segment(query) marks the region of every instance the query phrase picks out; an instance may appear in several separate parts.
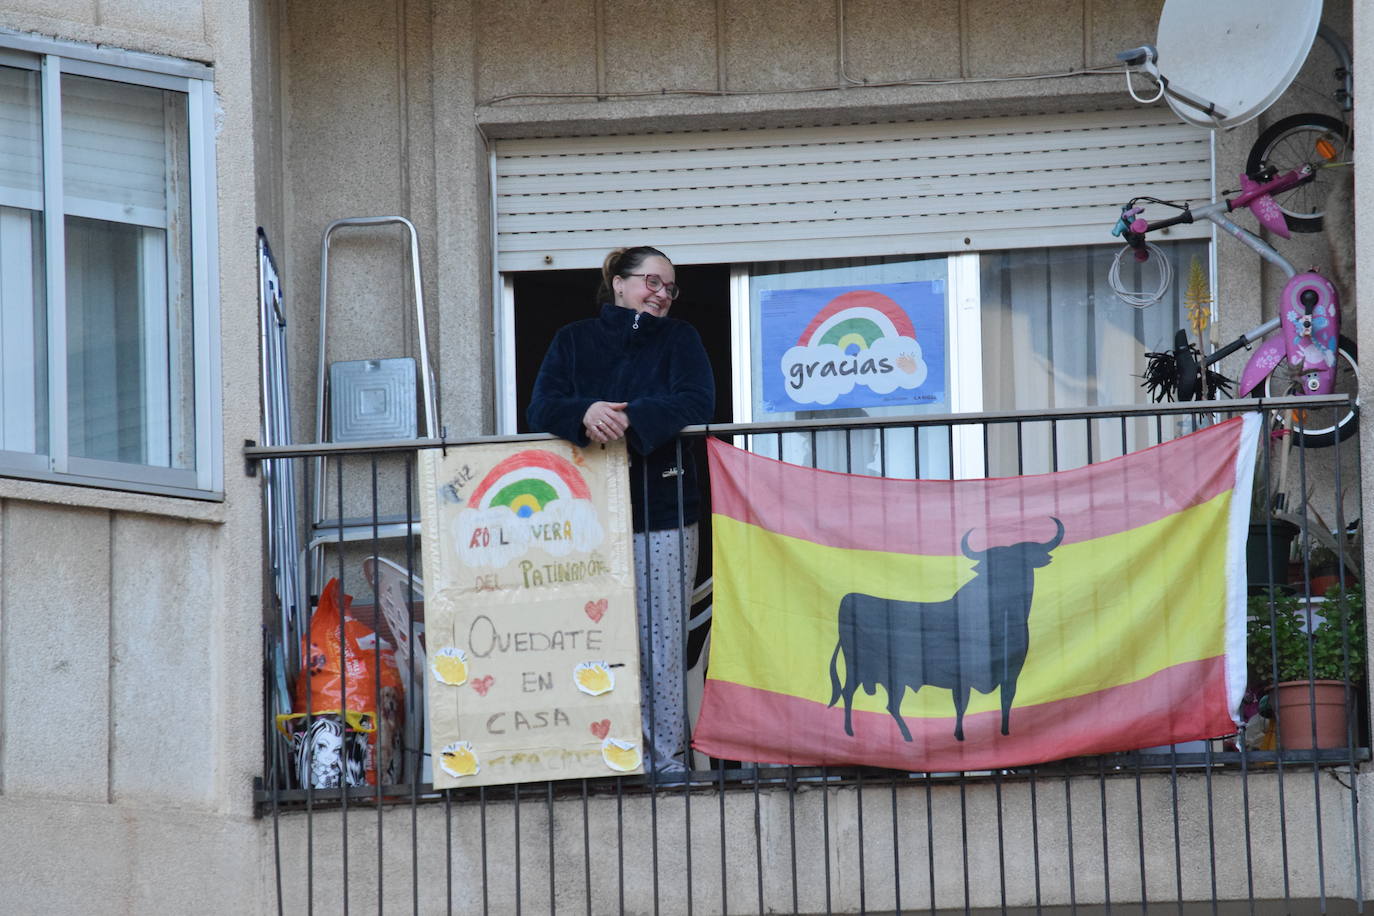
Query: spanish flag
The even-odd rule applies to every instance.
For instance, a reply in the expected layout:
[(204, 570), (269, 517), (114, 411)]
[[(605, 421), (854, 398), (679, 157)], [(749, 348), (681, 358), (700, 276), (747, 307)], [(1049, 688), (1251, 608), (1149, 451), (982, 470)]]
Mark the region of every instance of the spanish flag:
[(992, 769), (1232, 734), (1245, 684), (1245, 544), (1260, 417), (1250, 414), (1121, 458), (1063, 472), (1001, 479), (912, 481), (843, 474), (794, 466), (710, 440), (716, 597), (708, 674), (693, 747), (716, 758), (779, 764), (859, 764), (915, 771)]

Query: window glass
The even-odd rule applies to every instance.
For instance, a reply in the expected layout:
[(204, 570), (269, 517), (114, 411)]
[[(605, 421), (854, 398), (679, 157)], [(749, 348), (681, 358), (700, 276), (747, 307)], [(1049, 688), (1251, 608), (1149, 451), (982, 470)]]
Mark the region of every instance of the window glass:
[(194, 468), (194, 400), (190, 274), (188, 126), (184, 93), (65, 75), (62, 88), (67, 317), (67, 418), (69, 454), (78, 457), (178, 469)]
[(37, 71), (0, 65), (0, 151), (0, 204), (37, 210), (42, 206), (41, 118), (39, 100), (39, 75)]
[(66, 74), (61, 82), (63, 182), (65, 210), (70, 213), (161, 226), (166, 224), (169, 200), (175, 193), (176, 178), (184, 172), (184, 163), (175, 161), (185, 150), (186, 119), (184, 93)]
[[(948, 348), (948, 266), (946, 257), (884, 257), (757, 263), (750, 268), (749, 303), (753, 418), (757, 420), (861, 417), (949, 412), (950, 367)], [(917, 437), (910, 431), (830, 431), (754, 437), (753, 450), (796, 463), (859, 473), (913, 478), (919, 463), (923, 476), (948, 476), (950, 465), (947, 430), (923, 429)], [(814, 357), (780, 366), (779, 355), (791, 341), (797, 325), (803, 329), (794, 341), (813, 352)], [(817, 402), (815, 409), (787, 410), (774, 392), (778, 387)], [(889, 341), (920, 338), (916, 346), (903, 345), (886, 354)], [(836, 390), (811, 392), (807, 386), (840, 385)], [(864, 385), (865, 367), (872, 370), (872, 384)], [(795, 313), (778, 320), (779, 307)], [(828, 336), (835, 339), (829, 346), (814, 341)], [(804, 295), (783, 297), (780, 291), (795, 291)], [(780, 345), (775, 338), (784, 331), (788, 339)], [(889, 381), (899, 376), (910, 388)], [(854, 299), (868, 294), (874, 301)], [(832, 326), (838, 320), (850, 327)]]
[(197, 292), (195, 259), (207, 257), (192, 221), (213, 211), (192, 171), (209, 163), (192, 162), (193, 113), (210, 88), (204, 80), (86, 60), (76, 64), (51, 54), (14, 51), (0, 69), (0, 470), (7, 474), (192, 496), (210, 495), (219, 488), (219, 472), (207, 450), (214, 408), (196, 383), (213, 370), (203, 350), (215, 304), (207, 289)]
[(42, 215), (40, 211), (0, 206), (0, 452), (17, 452), (32, 455), (46, 454), (48, 447), (48, 418), (46, 312), (43, 277)]
[(0, 451), (35, 455), (47, 452), (46, 317), (43, 277), (43, 245), (41, 127), (38, 71), (0, 66)]
[[(1140, 385), (1147, 352), (1169, 349), (1176, 329), (1189, 325), (1184, 296), (1191, 267), (1196, 263), (1206, 276), (1210, 243), (1200, 240), (1162, 244), (1174, 278), (1161, 301), (1142, 309), (1118, 298), (1106, 280), (1117, 246), (1089, 246), (1021, 249), (977, 254), (979, 309), (966, 313), (948, 308), (948, 285), (955, 259), (900, 257), (754, 264), (748, 278), (750, 397), (754, 420), (831, 418), (953, 412), (949, 389), (961, 375), (959, 360), (980, 360), (980, 367), (964, 367), (962, 377), (982, 390), (962, 400), (988, 411), (1026, 411), (1146, 403), (1150, 399)], [(975, 328), (945, 328), (943, 359), (927, 360), (944, 377), (943, 395), (925, 403), (782, 411), (770, 397), (764, 374), (778, 373), (776, 344), (770, 351), (762, 317), (778, 290), (816, 290), (825, 295), (852, 287), (894, 289), (911, 282), (925, 282), (940, 291), (946, 321), (976, 322)], [(958, 427), (884, 431), (835, 431), (753, 436), (751, 449), (792, 462), (857, 473), (904, 477), (1003, 476), (1069, 468), (1131, 451), (1188, 430), (1186, 417), (1176, 420), (1049, 421), (989, 426), (984, 441), (971, 450)], [(1156, 264), (1124, 266), (1122, 285), (1139, 290), (1153, 289), (1158, 280)], [(948, 343), (958, 333), (979, 338), (982, 345), (962, 352)]]
[[(980, 256), (980, 286), (983, 357), (983, 402), (986, 410), (1029, 410), (1148, 403), (1148, 396), (1140, 384), (1147, 352), (1169, 349), (1176, 329), (1189, 325), (1183, 298), (1191, 265), (1196, 259), (1205, 273), (1208, 262), (1207, 241), (1184, 241), (1161, 245), (1170, 262), (1174, 279), (1161, 301), (1143, 308), (1133, 307), (1116, 296), (1106, 280), (1118, 247), (1039, 248), (987, 253)], [(1033, 423), (989, 428), (989, 471), (994, 476), (1071, 468), (1107, 457), (1157, 441), (1160, 432), (1151, 419), (1124, 423), (1119, 420), (1085, 423)], [(1156, 266), (1131, 264), (1121, 272), (1123, 285), (1135, 290), (1152, 290), (1159, 279)]]

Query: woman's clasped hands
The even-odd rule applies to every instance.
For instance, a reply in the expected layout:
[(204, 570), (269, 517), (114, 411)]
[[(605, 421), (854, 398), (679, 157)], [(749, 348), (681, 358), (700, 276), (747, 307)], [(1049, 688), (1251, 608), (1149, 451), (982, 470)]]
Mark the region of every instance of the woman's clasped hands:
[(593, 441), (603, 444), (623, 438), (630, 425), (630, 421), (626, 412), (627, 402), (595, 401), (586, 411), (582, 421), (588, 436)]

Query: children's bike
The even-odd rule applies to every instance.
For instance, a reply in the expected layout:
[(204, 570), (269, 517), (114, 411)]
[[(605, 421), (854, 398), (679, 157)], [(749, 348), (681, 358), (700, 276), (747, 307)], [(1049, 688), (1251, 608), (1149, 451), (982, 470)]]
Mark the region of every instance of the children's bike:
[[(1125, 239), (1140, 262), (1149, 259), (1153, 246), (1146, 242), (1147, 233), (1205, 218), (1282, 270), (1288, 278), (1279, 298), (1277, 315), (1203, 358), (1188, 341), (1186, 331), (1179, 331), (1173, 351), (1152, 355), (1145, 386), (1182, 401), (1199, 398), (1206, 378), (1221, 379), (1207, 368), (1243, 347), (1264, 340), (1244, 367), (1237, 392), (1243, 398), (1256, 391), (1264, 397), (1345, 393), (1351, 396), (1351, 407), (1344, 411), (1293, 411), (1288, 421), (1295, 444), (1311, 447), (1330, 446), (1355, 432), (1358, 413), (1358, 370), (1354, 343), (1339, 334), (1339, 303), (1336, 288), (1327, 278), (1313, 271), (1300, 272), (1269, 243), (1233, 222), (1226, 214), (1243, 207), (1250, 209), (1262, 226), (1284, 238), (1289, 237), (1289, 219), (1321, 222), (1320, 205), (1293, 192), (1313, 183), (1319, 170), (1309, 161), (1278, 175), (1273, 165), (1262, 161), (1254, 174), (1242, 175), (1239, 194), (1197, 207), (1145, 197), (1134, 198), (1125, 205), (1112, 233)], [(1147, 220), (1144, 215), (1145, 204), (1171, 207), (1181, 212), (1163, 219)]]

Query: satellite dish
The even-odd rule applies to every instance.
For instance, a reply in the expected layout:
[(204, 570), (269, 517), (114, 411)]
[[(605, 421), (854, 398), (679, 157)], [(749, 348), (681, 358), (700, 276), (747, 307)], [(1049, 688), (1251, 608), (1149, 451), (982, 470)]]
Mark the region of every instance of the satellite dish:
[(1183, 121), (1206, 128), (1231, 128), (1257, 117), (1285, 92), (1304, 64), (1320, 24), (1322, 0), (1166, 0), (1160, 18), (1157, 40), (1156, 70), (1169, 105)]

